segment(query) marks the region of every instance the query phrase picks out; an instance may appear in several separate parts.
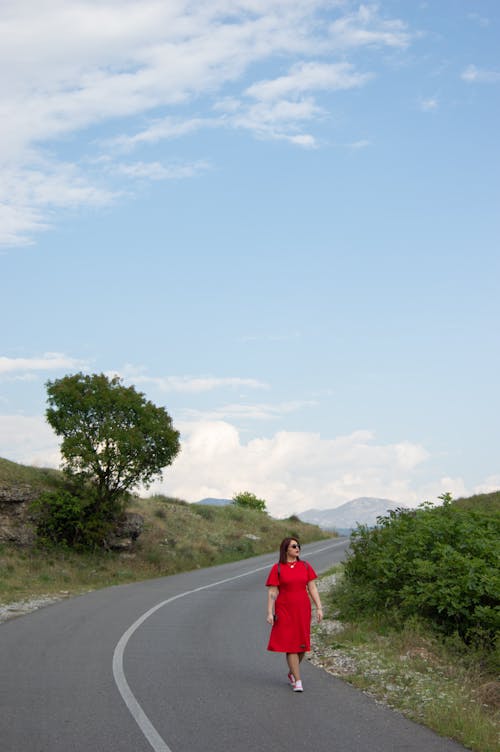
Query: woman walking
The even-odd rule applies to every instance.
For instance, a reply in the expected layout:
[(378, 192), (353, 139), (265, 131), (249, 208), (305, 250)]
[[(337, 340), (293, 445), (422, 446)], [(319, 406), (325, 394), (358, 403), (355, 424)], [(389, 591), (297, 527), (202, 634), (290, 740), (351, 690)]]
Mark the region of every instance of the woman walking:
[(287, 537), (281, 542), (279, 560), (272, 568), (266, 582), (268, 588), (267, 609), (267, 622), (272, 625), (268, 647), (269, 651), (285, 652), (288, 668), (288, 679), (294, 692), (303, 692), (300, 670), (300, 665), (306, 652), (310, 650), (311, 598), (315, 604), (318, 622), (322, 620), (322, 607), (315, 580), (317, 576), (311, 565), (300, 559), (300, 544), (296, 537)]

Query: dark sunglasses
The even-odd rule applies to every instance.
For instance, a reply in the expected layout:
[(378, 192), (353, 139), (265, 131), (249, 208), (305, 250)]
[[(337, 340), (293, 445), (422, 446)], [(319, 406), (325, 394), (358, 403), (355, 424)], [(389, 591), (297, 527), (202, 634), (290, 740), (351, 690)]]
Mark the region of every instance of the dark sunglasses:
[(292, 548), (299, 549), (301, 548), (300, 544), (290, 544), (291, 549)]

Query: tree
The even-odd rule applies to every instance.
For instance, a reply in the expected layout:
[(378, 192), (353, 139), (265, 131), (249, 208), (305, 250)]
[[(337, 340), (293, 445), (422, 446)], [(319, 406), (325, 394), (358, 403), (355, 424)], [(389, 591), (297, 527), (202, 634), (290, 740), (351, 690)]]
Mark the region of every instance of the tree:
[(163, 407), (157, 407), (133, 387), (125, 387), (118, 377), (109, 378), (103, 374), (86, 375), (80, 373), (47, 382), (48, 408), (46, 412), (47, 420), (58, 436), (63, 436), (61, 451), (64, 471), (73, 480), (83, 484), (91, 484), (95, 495), (94, 507), (115, 512), (121, 496), (138, 484), (148, 485), (175, 457), (180, 450), (179, 433), (173, 427), (171, 418)]
[(252, 509), (258, 511), (266, 512), (266, 502), (263, 500), (258, 498), (251, 492), (246, 491), (236, 494), (232, 499), (233, 503), (237, 506), (248, 509)]

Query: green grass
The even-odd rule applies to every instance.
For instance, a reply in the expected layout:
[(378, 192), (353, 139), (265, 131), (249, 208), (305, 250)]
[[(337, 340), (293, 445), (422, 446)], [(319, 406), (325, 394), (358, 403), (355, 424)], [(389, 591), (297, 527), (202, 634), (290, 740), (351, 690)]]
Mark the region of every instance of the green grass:
[(37, 468), (18, 464), (2, 458), (0, 458), (0, 487), (4, 488), (29, 485), (36, 490), (49, 490), (56, 487), (62, 479), (62, 473), (58, 470), (47, 468)]
[(454, 504), (464, 509), (482, 512), (488, 514), (500, 514), (500, 491), (474, 495), (470, 497), (457, 499), (453, 501)]

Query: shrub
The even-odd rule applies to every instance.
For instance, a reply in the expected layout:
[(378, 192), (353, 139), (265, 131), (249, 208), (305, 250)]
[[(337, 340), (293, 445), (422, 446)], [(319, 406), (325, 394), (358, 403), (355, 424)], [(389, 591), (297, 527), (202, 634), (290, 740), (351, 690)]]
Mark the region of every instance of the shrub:
[(246, 509), (250, 509), (263, 512), (266, 510), (266, 504), (265, 500), (257, 498), (256, 495), (248, 491), (244, 491), (239, 493), (234, 496), (232, 500), (234, 505)]
[(31, 505), (31, 511), (35, 520), (37, 538), (41, 544), (63, 545), (80, 548), (94, 548), (102, 545), (112, 525), (112, 520), (104, 515), (102, 509), (96, 510), (95, 506), (83, 497), (75, 492), (61, 489), (42, 493)]
[(443, 506), (435, 508), (425, 505), (414, 511), (396, 510), (379, 519), (376, 528), (358, 527), (351, 537), (351, 553), (346, 563), (344, 582), (338, 593), (340, 607), (346, 617), (351, 619), (357, 612), (372, 614), (383, 610), (392, 611), (396, 618), (403, 619), (420, 614), (446, 635), (456, 633), (467, 642), (492, 642), (500, 624), (500, 576), (498, 570), (500, 531), (500, 518), (457, 508), (445, 497)]

